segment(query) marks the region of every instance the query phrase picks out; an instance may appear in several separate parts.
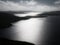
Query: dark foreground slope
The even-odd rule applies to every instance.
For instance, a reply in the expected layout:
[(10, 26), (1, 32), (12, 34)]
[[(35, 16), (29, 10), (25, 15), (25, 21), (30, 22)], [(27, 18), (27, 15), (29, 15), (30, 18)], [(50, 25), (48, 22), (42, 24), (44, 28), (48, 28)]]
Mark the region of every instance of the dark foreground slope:
[(0, 45), (34, 45), (34, 44), (22, 41), (15, 41), (2, 38), (0, 38)]

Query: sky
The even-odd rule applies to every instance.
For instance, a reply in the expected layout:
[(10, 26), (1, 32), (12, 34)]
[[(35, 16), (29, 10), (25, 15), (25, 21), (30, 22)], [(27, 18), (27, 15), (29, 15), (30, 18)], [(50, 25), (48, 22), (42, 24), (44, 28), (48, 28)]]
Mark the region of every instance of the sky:
[(59, 10), (60, 12), (60, 0), (0, 0), (0, 11), (52, 11)]
[[(0, 11), (56, 11), (57, 10), (60, 11), (60, 0), (0, 0)], [(44, 20), (39, 21), (40, 19), (39, 20), (34, 19), (32, 20), (32, 19), (26, 21), (22, 21), (21, 23), (20, 22), (16, 24), (17, 26), (16, 28), (17, 28), (17, 30), (19, 33), (18, 33), (19, 35), (15, 37), (18, 37), (18, 41), (20, 38), (19, 36), (20, 36), (20, 29), (21, 29), (21, 38), (26, 41), (25, 41), (36, 42), (36, 38), (39, 37), (37, 36), (38, 34), (37, 33), (39, 32), (40, 33), (41, 30), (40, 29), (42, 28), (42, 25)], [(35, 15), (35, 13), (28, 13), (32, 15), (34, 14)], [(19, 16), (20, 14), (18, 15)], [(27, 25), (25, 26), (25, 25)], [(29, 27), (27, 28), (27, 27)], [(20, 24), (20, 25), (19, 25)], [(27, 38), (28, 37), (28, 38)], [(38, 39), (37, 39), (38, 40)], [(32, 41), (33, 40), (33, 41)]]

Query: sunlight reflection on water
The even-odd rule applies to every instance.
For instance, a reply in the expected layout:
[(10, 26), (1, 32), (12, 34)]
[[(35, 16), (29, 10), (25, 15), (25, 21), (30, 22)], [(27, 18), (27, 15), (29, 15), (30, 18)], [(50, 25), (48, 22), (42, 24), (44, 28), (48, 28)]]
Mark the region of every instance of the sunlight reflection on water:
[(28, 20), (23, 20), (13, 24), (15, 27), (14, 28), (15, 34), (16, 32), (16, 36), (15, 40), (19, 40), (31, 42), (36, 43), (38, 42), (36, 41), (40, 39), (38, 39), (42, 30), (42, 27), (44, 22), (44, 18), (38, 18), (34, 19), (36, 18), (32, 18)]

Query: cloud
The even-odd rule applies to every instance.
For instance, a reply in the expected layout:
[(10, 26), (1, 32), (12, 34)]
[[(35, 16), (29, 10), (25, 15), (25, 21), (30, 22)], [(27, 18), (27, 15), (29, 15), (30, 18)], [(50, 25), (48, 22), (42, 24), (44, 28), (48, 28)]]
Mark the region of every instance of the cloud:
[(56, 1), (55, 0), (54, 4), (60, 4), (60, 0)]
[(29, 1), (23, 1), (21, 0), (20, 3), (20, 4), (31, 5), (36, 5), (37, 3), (37, 2), (33, 0)]
[(59, 10), (60, 8), (60, 7), (49, 6), (47, 5), (40, 4), (34, 0), (28, 1), (22, 1), (22, 0), (18, 2), (8, 1), (2, 1), (0, 0), (0, 11), (50, 11)]

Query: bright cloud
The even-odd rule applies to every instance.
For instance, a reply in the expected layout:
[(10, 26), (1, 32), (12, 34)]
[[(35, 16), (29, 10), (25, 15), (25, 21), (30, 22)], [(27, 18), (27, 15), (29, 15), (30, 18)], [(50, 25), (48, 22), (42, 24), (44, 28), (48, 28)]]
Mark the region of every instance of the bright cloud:
[(30, 1), (21, 1), (17, 3), (18, 2), (6, 1), (0, 1), (0, 11), (50, 11), (59, 10), (60, 8), (60, 7), (48, 6), (49, 5), (38, 4), (36, 1), (32, 0)]

